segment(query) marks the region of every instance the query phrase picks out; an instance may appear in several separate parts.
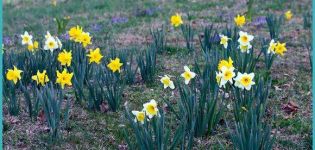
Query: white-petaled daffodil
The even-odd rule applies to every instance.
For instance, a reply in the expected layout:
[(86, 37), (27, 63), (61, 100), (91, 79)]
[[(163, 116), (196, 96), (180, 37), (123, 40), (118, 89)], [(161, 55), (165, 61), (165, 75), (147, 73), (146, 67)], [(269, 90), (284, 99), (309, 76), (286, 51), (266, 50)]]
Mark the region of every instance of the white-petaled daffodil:
[(164, 77), (162, 77), (160, 81), (161, 81), (162, 84), (163, 82), (164, 88), (165, 89), (168, 87), (172, 89), (176, 88), (175, 87), (173, 81), (171, 81), (170, 77), (168, 75), (164, 75)]
[(253, 81), (254, 77), (254, 73), (248, 73), (250, 74), (245, 73), (241, 73), (239, 71), (236, 78), (234, 78), (235, 82), (235, 86), (240, 88), (243, 89), (245, 88), (246, 90), (250, 90), (252, 85), (255, 85), (255, 82)]
[(189, 84), (190, 80), (194, 78), (196, 75), (197, 74), (191, 71), (190, 70), (187, 66), (184, 66), (184, 68), (185, 72), (181, 74), (181, 78), (182, 76), (185, 80), (185, 84)]
[(150, 119), (155, 116), (158, 115), (158, 111), (159, 111), (157, 107), (157, 102), (153, 99), (151, 100), (149, 100), (151, 101), (144, 104), (143, 105), (144, 108), (143, 109), (146, 113), (146, 114)]

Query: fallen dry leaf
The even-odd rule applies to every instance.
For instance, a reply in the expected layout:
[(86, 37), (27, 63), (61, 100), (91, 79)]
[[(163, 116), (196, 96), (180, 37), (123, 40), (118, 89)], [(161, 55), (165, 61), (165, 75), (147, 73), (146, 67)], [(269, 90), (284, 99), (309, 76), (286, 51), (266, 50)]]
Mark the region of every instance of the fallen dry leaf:
[(8, 119), (11, 124), (15, 124), (19, 122), (18, 118), (13, 116), (10, 116), (9, 119)]
[(99, 107), (100, 107), (101, 112), (105, 113), (109, 111), (109, 107), (108, 104), (107, 104), (103, 102)]
[(299, 108), (297, 104), (295, 102), (291, 101), (290, 101), (286, 104), (282, 104), (281, 108), (285, 113), (289, 115), (293, 115), (296, 114)]

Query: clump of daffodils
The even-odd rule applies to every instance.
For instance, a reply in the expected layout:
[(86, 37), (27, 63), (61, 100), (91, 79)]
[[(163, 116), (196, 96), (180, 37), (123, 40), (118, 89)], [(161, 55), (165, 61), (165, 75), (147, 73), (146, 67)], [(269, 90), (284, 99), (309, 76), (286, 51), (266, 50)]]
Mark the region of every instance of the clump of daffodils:
[(115, 73), (116, 71), (120, 72), (120, 70), (123, 65), (123, 63), (121, 63), (119, 58), (115, 58), (114, 60), (110, 59), (110, 62), (107, 66), (111, 71)]
[(238, 41), (239, 43), (239, 47), (241, 51), (242, 52), (244, 53), (245, 52), (249, 53), (251, 51), (249, 51), (252, 47), (251, 43), (249, 43), (253, 40), (254, 36), (251, 35), (246, 32), (240, 31), (239, 33), (239, 37)]
[(235, 69), (233, 65), (233, 61), (230, 56), (228, 60), (221, 60), (218, 65), (218, 72), (216, 72), (216, 79), (218, 84), (220, 88), (224, 87), (225, 88), (226, 83), (231, 83), (229, 84), (233, 85), (233, 82), (235, 86), (240, 88), (243, 89), (250, 90), (252, 85), (253, 85), (256, 83), (253, 81), (254, 77), (254, 73), (246, 74), (248, 73), (242, 73), (238, 72), (237, 75), (237, 77), (234, 71)]
[(13, 66), (13, 69), (8, 69), (6, 75), (7, 80), (15, 82), (14, 83), (15, 85), (18, 81), (19, 80), (21, 79), (21, 74), (23, 71), (18, 69), (16, 66)]
[(87, 47), (87, 46), (92, 44), (91, 39), (92, 41), (92, 37), (91, 37), (89, 32), (84, 32), (82, 28), (83, 27), (77, 26), (70, 28), (70, 31), (69, 29), (68, 33), (71, 41), (72, 39), (75, 42), (81, 43), (84, 48)]
[(34, 75), (32, 76), (32, 80), (36, 81), (37, 85), (39, 85), (39, 84), (43, 86), (45, 85), (45, 83), (49, 82), (49, 79), (47, 73), (46, 75), (46, 70), (43, 70), (42, 74), (39, 70), (38, 70), (36, 75)]
[(272, 39), (269, 44), (269, 46), (267, 52), (268, 54), (272, 53), (270, 54), (276, 54), (282, 56), (285, 54), (283, 53), (287, 51), (286, 47), (286, 43), (282, 43), (278, 42), (277, 43)]
[(218, 70), (220, 71), (216, 72), (216, 77), (217, 83), (218, 83), (220, 88), (223, 87), (225, 88), (226, 83), (234, 84), (233, 83), (233, 79), (235, 76), (234, 70), (233, 61), (231, 58), (230, 56), (228, 60), (221, 60), (218, 65)]
[(38, 49), (39, 45), (38, 41), (33, 41), (35, 42), (28, 43), (28, 45), (27, 49), (31, 52), (33, 52)]
[(136, 116), (135, 117), (134, 121), (143, 124), (147, 116), (148, 120), (149, 119), (153, 118), (155, 116), (159, 116), (159, 111), (157, 106), (157, 102), (153, 99), (148, 102), (143, 104), (143, 109), (140, 111), (135, 111), (137, 110), (132, 111), (132, 114)]
[(164, 89), (168, 88), (168, 87), (172, 89), (175, 89), (174, 83), (173, 82), (168, 75), (164, 75), (164, 77), (162, 77), (160, 81), (162, 81), (160, 82), (164, 85)]
[(235, 24), (239, 27), (242, 27), (246, 22), (246, 20), (244, 15), (240, 16), (241, 15), (237, 15), (234, 19)]
[(98, 48), (94, 49), (96, 50), (90, 49), (90, 51), (88, 55), (87, 55), (89, 58), (89, 62), (90, 64), (94, 62), (94, 63), (99, 64), (100, 64), (101, 60), (103, 57), (104, 56), (100, 53), (100, 49)]
[(34, 36), (30, 35), (26, 30), (23, 35), (20, 35), (22, 39), (22, 45), (27, 45), (27, 49), (31, 52), (36, 51), (34, 50), (38, 49), (39, 45), (38, 41), (34, 41), (33, 43), (33, 37)]
[(171, 17), (170, 21), (172, 26), (177, 27), (183, 24), (183, 21), (180, 14), (176, 13), (175, 15), (171, 16)]

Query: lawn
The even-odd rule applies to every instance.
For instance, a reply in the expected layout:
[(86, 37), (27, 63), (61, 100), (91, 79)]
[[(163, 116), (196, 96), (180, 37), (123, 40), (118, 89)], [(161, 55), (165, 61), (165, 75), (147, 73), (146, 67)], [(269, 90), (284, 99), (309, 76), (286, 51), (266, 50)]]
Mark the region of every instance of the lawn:
[[(198, 37), (203, 35), (204, 27), (212, 25), (219, 31), (224, 31), (226, 26), (233, 27), (235, 15), (247, 13), (246, 0), (117, 0), (102, 1), (98, 0), (57, 0), (55, 7), (50, 1), (30, 0), (3, 0), (3, 44), (6, 52), (13, 51), (17, 53), (28, 50), (21, 43), (20, 35), (27, 31), (42, 44), (46, 31), (57, 35), (56, 18), (70, 16), (69, 22), (66, 28), (67, 32), (73, 26), (79, 25), (92, 36), (92, 42), (93, 48), (99, 47), (106, 58), (114, 51), (125, 52), (129, 54), (132, 50), (135, 57), (148, 48), (153, 39), (150, 33), (151, 29), (165, 27), (166, 41), (165, 52), (157, 54), (156, 71), (151, 83), (144, 83), (139, 70), (135, 73), (135, 80), (133, 84), (128, 84), (123, 91), (121, 105), (118, 111), (114, 112), (108, 108), (107, 104), (99, 111), (90, 109), (84, 104), (78, 102), (71, 87), (66, 89), (65, 95), (70, 101), (69, 119), (66, 127), (61, 129), (61, 140), (56, 143), (49, 142), (49, 128), (43, 116), (43, 112), (33, 119), (28, 116), (28, 110), (22, 93), (17, 94), (21, 101), (21, 109), (18, 116), (9, 115), (8, 101), (4, 100), (3, 106), (4, 118), (4, 124), (3, 137), (4, 149), (41, 149), (45, 148), (60, 149), (127, 149), (127, 143), (124, 137), (124, 130), (127, 126), (124, 110), (124, 104), (128, 104), (131, 109), (140, 109), (143, 103), (147, 102), (151, 99), (155, 99), (164, 111), (173, 135), (175, 128), (180, 125), (176, 120), (176, 116), (170, 111), (165, 102), (165, 98), (174, 104), (181, 94), (178, 89), (164, 89), (160, 79), (166, 74), (174, 78), (184, 72), (183, 65), (193, 69), (195, 62), (203, 62), (203, 52)], [(287, 10), (291, 10), (293, 14), (292, 20), (282, 22), (279, 40), (286, 43), (287, 51), (284, 56), (276, 58), (270, 71), (272, 80), (266, 110), (266, 114), (272, 118), (271, 124), (271, 133), (275, 140), (273, 149), (312, 149), (311, 95), (311, 74), (312, 70), (309, 59), (309, 51), (311, 35), (311, 29), (304, 24), (306, 14), (311, 12), (310, 0), (291, 1), (287, 0), (254, 0), (253, 7), (252, 20), (247, 22), (241, 29), (255, 36), (254, 43), (258, 45), (260, 38), (264, 37), (270, 40), (267, 23), (264, 18), (271, 13), (277, 16), (283, 15)], [(193, 149), (232, 149), (233, 146), (226, 123), (232, 124), (233, 113), (227, 109), (224, 109), (225, 113), (221, 118), (214, 131), (204, 136), (193, 138)], [(170, 25), (170, 17), (176, 13), (180, 13), (185, 23), (190, 23), (195, 30), (196, 35), (193, 40), (195, 52), (191, 52), (186, 47), (186, 43), (180, 28), (175, 28)], [(263, 68), (263, 57), (257, 64), (257, 69)], [(67, 35), (61, 33), (60, 38), (65, 39)], [(131, 130), (128, 135), (134, 136)], [(259, 53), (258, 48), (255, 53)], [(132, 65), (136, 65), (136, 61)]]

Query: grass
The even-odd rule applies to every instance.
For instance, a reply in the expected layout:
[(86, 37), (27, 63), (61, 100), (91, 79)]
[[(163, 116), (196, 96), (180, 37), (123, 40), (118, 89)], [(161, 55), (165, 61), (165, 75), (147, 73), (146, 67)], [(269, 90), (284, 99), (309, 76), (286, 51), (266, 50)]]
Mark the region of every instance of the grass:
[[(158, 1), (135, 1), (131, 0), (109, 1), (100, 1), (96, 0), (84, 1), (67, 0), (58, 2), (56, 7), (52, 6), (49, 1), (41, 2), (18, 0), (12, 1), (4, 0), (4, 25), (3, 32), (5, 37), (9, 37), (14, 43), (4, 46), (10, 50), (24, 50), (21, 45), (19, 37), (25, 30), (31, 31), (35, 39), (42, 39), (47, 30), (56, 33), (55, 23), (53, 19), (56, 16), (71, 16), (69, 27), (79, 24), (86, 30), (92, 33), (94, 45), (100, 47), (105, 51), (114, 47), (123, 48), (132, 45), (137, 46), (143, 49), (148, 42), (150, 28), (160, 26), (164, 24), (168, 25), (170, 15), (177, 12), (192, 14), (192, 21), (196, 22), (196, 27), (213, 24), (219, 28), (231, 23), (233, 15), (245, 12), (246, 5), (237, 1), (219, 0), (209, 2), (205, 0), (192, 1), (182, 0)], [(307, 56), (307, 50), (302, 47), (303, 41), (302, 35), (294, 32), (298, 29), (304, 31), (302, 18), (303, 10), (310, 10), (309, 0), (299, 1), (299, 6), (291, 5), (289, 1), (276, 0), (282, 3), (276, 3), (272, 1), (266, 2), (261, 0), (257, 0), (253, 7), (255, 12), (253, 18), (265, 15), (271, 12), (279, 14), (288, 9), (293, 10), (294, 19), (283, 26), (285, 30), (281, 38), (290, 43), (287, 54), (282, 58), (277, 59), (272, 70), (273, 74), (272, 91), (270, 95), (270, 107), (275, 114), (274, 129), (277, 133), (275, 148), (282, 149), (311, 149), (311, 141), (311, 71)], [(68, 128), (63, 131), (63, 138), (59, 146), (55, 145), (56, 149), (60, 148), (77, 149), (99, 149), (103, 148), (112, 149), (117, 149), (127, 144), (123, 141), (122, 130), (124, 123), (123, 110), (116, 113), (110, 112), (105, 113), (89, 111), (74, 103), (72, 107)], [(184, 40), (175, 38), (181, 34), (179, 29), (167, 29), (167, 52), (158, 55), (158, 72), (154, 83), (147, 85), (138, 80), (135, 84), (127, 87), (124, 94), (123, 103), (128, 101), (132, 108), (139, 109), (142, 103), (154, 98), (162, 105), (161, 98), (171, 95), (171, 91), (165, 91), (158, 81), (163, 74), (176, 75), (183, 71), (183, 65), (192, 65), (194, 61), (185, 46)], [(34, 135), (25, 135), (25, 130), (30, 128), (35, 122), (30, 121), (23, 110), (22, 115), (16, 118), (19, 122), (15, 124), (9, 121), (10, 117), (4, 108), (5, 121), (4, 140), (4, 146), (13, 149), (24, 147), (32, 149), (37, 149), (50, 146), (42, 140), (47, 139), (47, 133), (37, 129)], [(221, 144), (232, 149), (225, 126), (219, 126), (216, 133), (209, 137), (195, 139), (195, 149), (221, 149)], [(287, 119), (285, 114), (281, 109), (281, 105), (291, 100), (299, 105), (298, 113), (292, 118)], [(244, 29), (252, 33), (268, 35), (266, 28), (255, 28), (247, 24)], [(120, 24), (113, 24), (111, 20), (114, 17), (123, 17), (128, 18), (127, 22)], [(137, 15), (137, 13), (154, 8), (160, 8), (152, 15)], [(196, 60), (201, 54), (200, 46), (196, 43)], [(92, 31), (92, 24), (101, 25), (100, 31)], [(176, 99), (176, 90), (170, 99)], [(41, 123), (40, 127), (46, 125)]]

